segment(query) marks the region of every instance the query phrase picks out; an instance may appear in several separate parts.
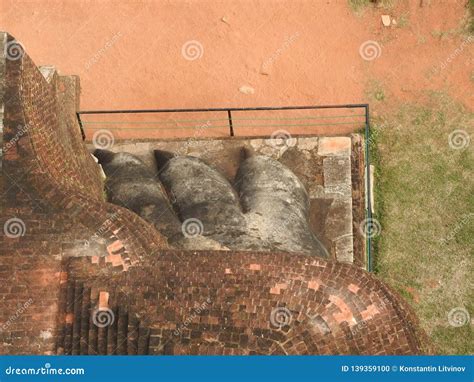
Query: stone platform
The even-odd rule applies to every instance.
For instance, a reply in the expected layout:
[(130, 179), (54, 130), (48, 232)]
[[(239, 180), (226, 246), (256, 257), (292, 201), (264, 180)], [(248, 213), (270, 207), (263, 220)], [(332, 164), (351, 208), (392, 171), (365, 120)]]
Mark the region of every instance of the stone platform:
[(321, 240), (333, 257), (342, 262), (354, 263), (353, 204), (351, 166), (353, 155), (352, 148), (352, 139), (358, 140), (358, 136), (348, 137), (299, 137), (288, 137), (286, 140), (257, 138), (226, 138), (198, 139), (155, 141), (128, 141), (116, 142), (110, 149), (115, 152), (124, 151), (138, 156), (156, 172), (156, 166), (152, 150), (158, 149), (201, 158), (221, 171), (232, 184), (239, 165), (241, 156), (241, 147), (252, 147), (257, 153), (271, 157), (286, 165), (299, 177), (308, 191), (310, 198), (310, 217), (312, 229)]

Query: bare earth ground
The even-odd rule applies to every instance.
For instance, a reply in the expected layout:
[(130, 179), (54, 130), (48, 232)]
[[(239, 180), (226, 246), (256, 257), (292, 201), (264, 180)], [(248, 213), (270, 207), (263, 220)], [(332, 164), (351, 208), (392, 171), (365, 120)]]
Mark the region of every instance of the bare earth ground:
[[(371, 140), (376, 161), (376, 215), (382, 225), (381, 235), (376, 238), (376, 264), (379, 275), (405, 295), (412, 303), (428, 333), (441, 353), (473, 353), (474, 336), (471, 321), (460, 327), (450, 326), (447, 315), (453, 308), (464, 308), (473, 315), (473, 258), (474, 216), (473, 193), (474, 72), (473, 37), (468, 34), (468, 9), (465, 0), (384, 0), (382, 6), (374, 7), (365, 0), (349, 1), (363, 5), (354, 8), (347, 0), (281, 1), (122, 1), (118, 4), (110, 1), (48, 1), (34, 2), (1, 0), (0, 27), (18, 38), (37, 64), (55, 64), (64, 74), (78, 74), (82, 79), (82, 109), (222, 107), (297, 105), (370, 102), (375, 132)], [(456, 148), (449, 145), (449, 134), (462, 129), (465, 144)], [(395, 19), (396, 25), (384, 27), (380, 19), (384, 13)], [(375, 56), (361, 49), (368, 40), (375, 49)], [(198, 49), (185, 49), (190, 44)]]

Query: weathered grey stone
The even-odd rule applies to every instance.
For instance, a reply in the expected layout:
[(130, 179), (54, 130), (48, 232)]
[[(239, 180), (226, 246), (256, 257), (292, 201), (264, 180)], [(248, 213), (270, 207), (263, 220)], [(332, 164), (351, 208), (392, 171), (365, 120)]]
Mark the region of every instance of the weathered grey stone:
[(245, 233), (246, 222), (240, 209), (238, 197), (230, 183), (216, 170), (198, 158), (178, 156), (170, 158), (170, 154), (156, 149), (155, 155), (159, 168), (159, 177), (170, 195), (182, 222), (188, 219), (197, 219), (202, 226), (202, 234), (232, 248), (234, 239)]
[(334, 238), (333, 240), (336, 244), (336, 256), (338, 260), (345, 261), (351, 261), (353, 254), (352, 237), (353, 233), (352, 220), (352, 200), (335, 199), (331, 205), (326, 222), (325, 231), (328, 236)]
[(181, 223), (177, 218), (173, 211), (166, 195), (159, 182), (155, 177), (154, 173), (136, 156), (124, 152), (116, 153), (105, 150), (95, 150), (94, 154), (98, 159), (106, 175), (106, 189), (108, 197), (111, 202), (127, 208), (133, 211), (146, 220), (152, 223), (169, 241), (172, 244), (183, 237), (181, 227)]
[(304, 150), (311, 151), (315, 149), (318, 145), (318, 138), (314, 137), (299, 137), (297, 140), (297, 145), (300, 150)]
[(241, 204), (246, 214), (250, 229), (262, 239), (280, 250), (292, 252), (300, 252), (307, 253), (322, 257), (329, 257), (327, 251), (311, 230), (309, 224), (309, 200), (307, 192), (300, 180), (285, 166), (279, 162), (268, 157), (257, 155), (250, 155), (241, 165), (236, 177), (236, 184), (239, 190)]
[(324, 184), (326, 194), (331, 194), (331, 197), (338, 198), (350, 198), (352, 193), (351, 174), (350, 157), (344, 156), (333, 156), (324, 158), (323, 162)]
[(188, 237), (190, 238), (185, 237), (180, 240), (176, 243), (176, 246), (182, 249), (189, 250), (208, 250), (227, 251), (231, 249), (210, 238), (202, 236), (196, 236), (194, 237)]
[(352, 234), (348, 234), (335, 239), (336, 253), (336, 259), (341, 262), (353, 263), (354, 256), (353, 245), (353, 238)]
[[(114, 150), (129, 151), (137, 155), (155, 172), (156, 164), (153, 154), (153, 149), (157, 149), (175, 152), (181, 155), (187, 155), (191, 152), (208, 163), (212, 163), (225, 177), (230, 183), (233, 179), (239, 166), (239, 151), (242, 146), (254, 147), (256, 153), (269, 156), (281, 162), (295, 173), (305, 187), (311, 199), (326, 199), (329, 207), (335, 199), (352, 203), (352, 180), (350, 174), (350, 153), (348, 144), (352, 140), (347, 137), (298, 137), (296, 145), (281, 154), (280, 148), (273, 145), (271, 140), (258, 138), (233, 140), (223, 139), (210, 139), (200, 138), (185, 140), (142, 142), (115, 142)], [(315, 223), (314, 211), (311, 207), (312, 215), (311, 226), (332, 252), (335, 248), (336, 257), (341, 258), (340, 250), (344, 252), (344, 246), (338, 242), (340, 234), (333, 230), (327, 231), (315, 227), (326, 227), (326, 220), (331, 221), (331, 214), (336, 213), (337, 209), (330, 210), (322, 217), (323, 221), (319, 225)], [(251, 228), (254, 219), (244, 215), (247, 227), (247, 235), (252, 238), (257, 235)], [(252, 243), (266, 251), (273, 246), (260, 238)], [(329, 158), (347, 158), (343, 165), (344, 169), (338, 166), (339, 162), (326, 161), (326, 170), (322, 161)], [(334, 169), (336, 165), (336, 174), (328, 174), (325, 181), (325, 171)], [(339, 181), (337, 171), (342, 171), (344, 183)], [(239, 236), (239, 240), (244, 241), (244, 236)], [(233, 241), (238, 246), (237, 238)], [(243, 243), (248, 245), (250, 239)], [(352, 239), (348, 237), (345, 241)]]

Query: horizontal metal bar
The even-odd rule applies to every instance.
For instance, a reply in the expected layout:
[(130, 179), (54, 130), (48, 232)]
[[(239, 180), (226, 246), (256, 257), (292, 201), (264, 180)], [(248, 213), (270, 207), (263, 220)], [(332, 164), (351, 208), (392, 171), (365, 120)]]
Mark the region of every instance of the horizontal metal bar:
[[(151, 125), (160, 124), (170, 124), (187, 123), (208, 122), (224, 121), (228, 121), (228, 118), (222, 118), (218, 119), (206, 119), (184, 120), (172, 120), (150, 121), (82, 121), (82, 123), (86, 125), (97, 124), (101, 125), (108, 124), (147, 124)], [(353, 114), (355, 115), (321, 116), (314, 116), (308, 117), (304, 116), (300, 117), (284, 118), (261, 118), (257, 117), (253, 118), (232, 118), (233, 121), (272, 121), (276, 120), (280, 121), (307, 120), (332, 119), (342, 118), (365, 117), (365, 114)]]
[(239, 111), (243, 111), (288, 110), (300, 110), (323, 109), (348, 108), (366, 108), (369, 104), (347, 104), (343, 105), (330, 105), (308, 106), (295, 106), (273, 107), (238, 108), (214, 108), (192, 109), (148, 109), (126, 110), (92, 110), (78, 111), (79, 114), (120, 114), (143, 113), (173, 113), (196, 112), (218, 112)]
[[(352, 121), (350, 122), (340, 122), (326, 123), (290, 124), (279, 124), (257, 125), (233, 125), (233, 128), (248, 128), (261, 127), (265, 128), (282, 127), (309, 127), (324, 126), (347, 125), (356, 125), (358, 124), (365, 125), (364, 121)], [(137, 130), (147, 130), (151, 131), (156, 130), (174, 130), (185, 129), (189, 130), (191, 129), (202, 130), (222, 128), (228, 128), (230, 125), (219, 125), (215, 126), (209, 126), (205, 128), (193, 126), (184, 126), (162, 127), (108, 127), (107, 130), (128, 130), (132, 131)], [(88, 129), (100, 130), (103, 128), (99, 126), (97, 127), (88, 127)]]

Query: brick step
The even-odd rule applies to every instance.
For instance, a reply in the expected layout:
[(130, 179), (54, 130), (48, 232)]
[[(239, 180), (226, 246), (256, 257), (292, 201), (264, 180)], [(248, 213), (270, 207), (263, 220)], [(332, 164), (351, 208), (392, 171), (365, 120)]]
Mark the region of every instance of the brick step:
[(127, 306), (110, 298), (108, 293), (90, 287), (81, 282), (70, 281), (65, 289), (62, 310), (65, 321), (61, 328), (58, 336), (57, 353), (68, 355), (124, 355), (149, 354), (149, 348), (150, 330), (142, 326), (138, 317), (128, 311)]

